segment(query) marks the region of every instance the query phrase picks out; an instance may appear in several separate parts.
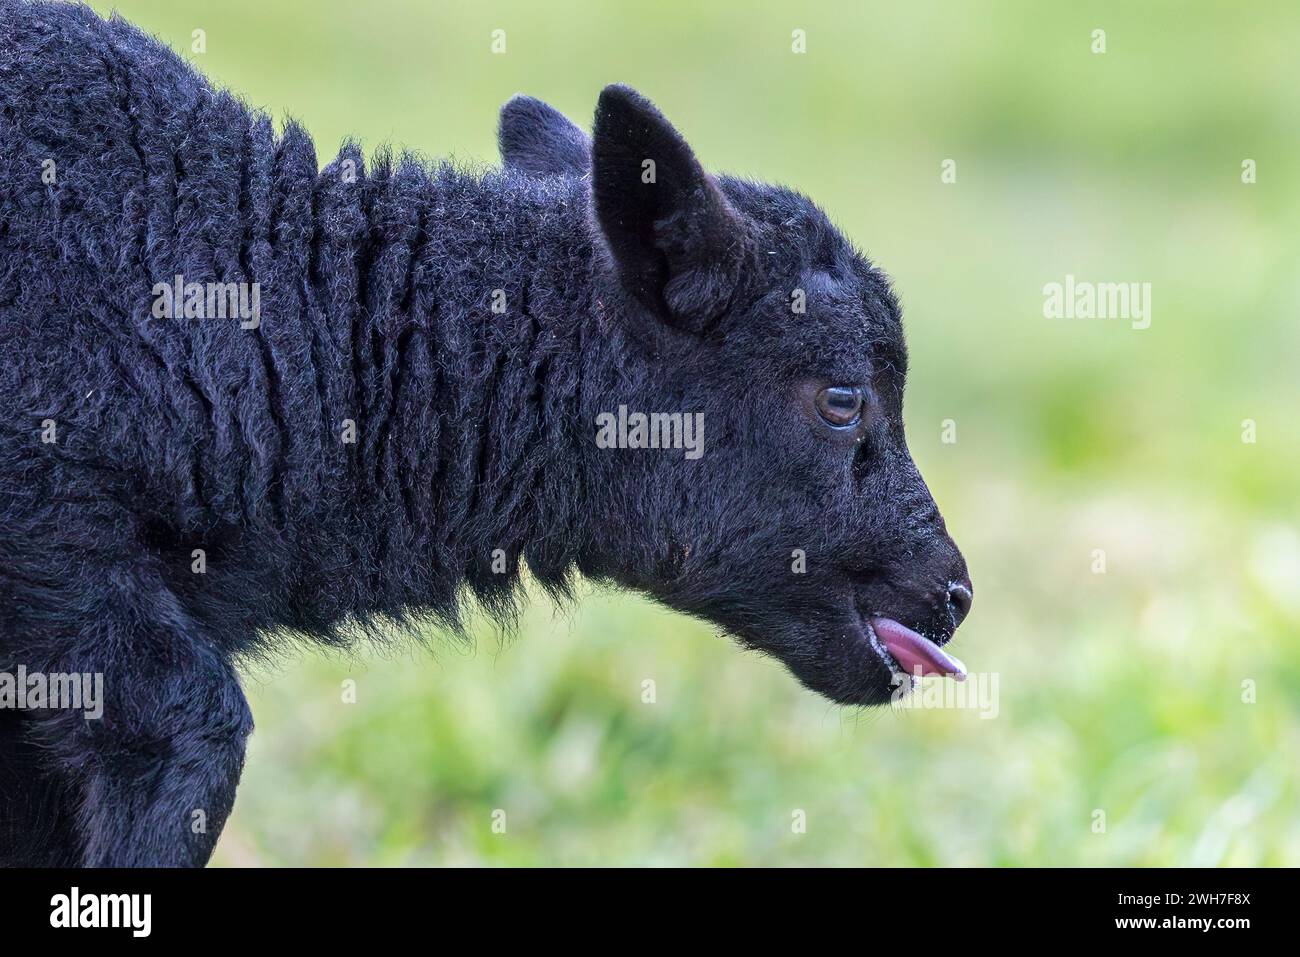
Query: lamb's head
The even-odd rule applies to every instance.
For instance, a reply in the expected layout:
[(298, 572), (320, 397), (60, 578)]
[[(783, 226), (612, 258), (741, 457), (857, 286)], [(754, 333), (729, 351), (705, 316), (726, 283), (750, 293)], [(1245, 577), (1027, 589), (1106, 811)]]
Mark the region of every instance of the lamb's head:
[(516, 98), (503, 111), (502, 144), (507, 164), (533, 175), (575, 175), (590, 179), (591, 228), (598, 248), (596, 314), (584, 346), (582, 483), (590, 518), (582, 572), (643, 590), (669, 606), (719, 624), (747, 646), (778, 656), (805, 685), (839, 702), (865, 704), (885, 702), (907, 673), (961, 673), (961, 664), (940, 651), (970, 608), (971, 586), (965, 565), (906, 446), (902, 416), (906, 353), (897, 302), (883, 273), (853, 249), (816, 206), (796, 192), (706, 173), (682, 137), (648, 101), (623, 86), (602, 93), (591, 140), (538, 101)]

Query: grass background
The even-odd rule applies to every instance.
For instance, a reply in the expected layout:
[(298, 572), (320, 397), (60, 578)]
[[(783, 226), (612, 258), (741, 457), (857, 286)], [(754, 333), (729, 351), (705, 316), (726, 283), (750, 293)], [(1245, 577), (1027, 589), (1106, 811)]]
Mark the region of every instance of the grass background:
[[(512, 643), (481, 625), (476, 646), (386, 658), (305, 658), (246, 676), (257, 724), (240, 797), (215, 859), (222, 864), (1300, 865), (1300, 532), (1296, 529), (1300, 460), (1300, 123), (1300, 9), (1289, 3), (914, 3), (668, 2), (642, 4), (280, 0), (118, 0), (114, 7), (255, 105), (305, 123), (324, 162), (346, 136), (493, 164), (496, 108), (524, 90), (586, 122), (602, 84), (628, 81), (656, 100), (712, 168), (790, 183), (809, 193), (898, 281), (914, 356), (907, 417), (913, 452), (970, 563), (978, 598), (954, 648), (974, 670), (1000, 675), (1000, 714), (990, 721), (971, 711), (840, 711), (799, 688), (775, 663), (738, 652), (706, 627), (624, 595), (594, 594), (562, 614), (538, 600)], [(1083, 280), (1151, 282), (1152, 325), (1042, 318), (1043, 286), (1070, 273)], [(942, 160), (957, 160), (957, 183), (940, 182)], [(793, 29), (806, 30), (807, 54), (791, 53)], [(1257, 161), (1258, 183), (1241, 183), (1244, 159)], [(956, 420), (957, 443), (941, 442), (942, 420)], [(490, 53), (494, 29), (506, 31), (506, 54)], [(1106, 53), (1091, 53), (1093, 29), (1106, 30)], [(1256, 421), (1257, 442), (1242, 442), (1242, 420)], [(657, 703), (642, 703), (644, 680), (656, 682)], [(205, 30), (206, 52), (191, 52), (193, 30)], [(1094, 549), (1106, 551), (1106, 573), (1093, 573)], [(346, 680), (356, 681), (356, 704), (342, 703)]]

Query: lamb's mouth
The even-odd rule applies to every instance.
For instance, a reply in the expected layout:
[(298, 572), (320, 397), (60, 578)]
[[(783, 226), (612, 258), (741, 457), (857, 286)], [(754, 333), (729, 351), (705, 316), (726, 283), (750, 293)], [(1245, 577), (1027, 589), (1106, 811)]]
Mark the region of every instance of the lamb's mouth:
[(867, 640), (893, 674), (911, 677), (937, 675), (950, 677), (963, 682), (967, 676), (966, 666), (956, 657), (946, 653), (933, 641), (892, 619), (876, 616), (862, 616), (860, 620)]

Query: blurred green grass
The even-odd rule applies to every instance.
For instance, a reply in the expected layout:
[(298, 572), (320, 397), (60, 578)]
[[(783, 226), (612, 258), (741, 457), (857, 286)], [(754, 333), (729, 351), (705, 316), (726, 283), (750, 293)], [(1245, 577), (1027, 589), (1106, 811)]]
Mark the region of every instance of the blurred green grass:
[[(345, 137), (493, 163), (496, 108), (522, 89), (585, 121), (603, 84), (628, 81), (656, 100), (713, 168), (791, 184), (812, 195), (898, 282), (914, 357), (907, 412), (913, 451), (970, 563), (979, 598), (955, 648), (974, 670), (1000, 674), (1000, 715), (988, 721), (969, 711), (862, 712), (838, 710), (800, 689), (776, 664), (737, 651), (705, 627), (626, 596), (594, 595), (562, 614), (538, 600), (509, 644), (480, 624), (475, 645), (389, 657), (307, 658), (247, 675), (257, 726), (239, 799), (215, 860), (239, 864), (812, 864), (1300, 865), (1300, 542), (1296, 505), (1300, 463), (1300, 182), (1295, 157), (1300, 150), (1300, 8), (1284, 3), (1236, 7), (1214, 3), (910, 3), (512, 3), (124, 0), (114, 6), (252, 103), (310, 128), (323, 162)], [(1070, 273), (1081, 279), (1152, 283), (1153, 324), (1042, 318), (1042, 287)], [(940, 183), (940, 161), (957, 160), (957, 183)], [(1258, 162), (1258, 184), (1240, 183), (1243, 159)], [(789, 52), (793, 29), (807, 31), (807, 54)], [(492, 30), (506, 30), (507, 54), (490, 53)], [(1107, 30), (1107, 53), (1089, 52), (1095, 28)], [(206, 31), (206, 53), (189, 53), (193, 30)], [(1258, 442), (1240, 441), (1246, 418), (1257, 421)], [(957, 443), (939, 441), (947, 418), (957, 422)], [(1107, 573), (1092, 573), (1094, 549), (1106, 551)], [(656, 703), (642, 703), (643, 681), (655, 681)], [(346, 680), (356, 681), (356, 704), (342, 703)], [(806, 813), (806, 833), (792, 833), (794, 812)], [(1254, 682), (1256, 703), (1242, 702), (1242, 682)]]

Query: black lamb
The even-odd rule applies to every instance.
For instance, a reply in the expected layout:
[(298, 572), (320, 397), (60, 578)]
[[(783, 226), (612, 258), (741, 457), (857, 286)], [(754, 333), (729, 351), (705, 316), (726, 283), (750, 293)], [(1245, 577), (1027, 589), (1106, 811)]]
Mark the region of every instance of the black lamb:
[(309, 135), (292, 122), (282, 132), (128, 23), (71, 4), (0, 0), (0, 590), (0, 674), (103, 676), (102, 716), (54, 705), (0, 708), (0, 863), (176, 866), (206, 863), (233, 802), (252, 721), (232, 663), (303, 636), (334, 644), (431, 619), (455, 629), (469, 600), (508, 622), (522, 570), (561, 599), (577, 574), (645, 592), (672, 608), (719, 624), (746, 646), (778, 657), (807, 686), (841, 703), (881, 704), (913, 674), (962, 673), (943, 650), (972, 599), (966, 568), (906, 447), (901, 414), (906, 358), (898, 304), (885, 275), (852, 247), (811, 201), (790, 190), (706, 173), (682, 137), (646, 99), (622, 85), (601, 92), (591, 138), (543, 103), (518, 96), (501, 110), (502, 169), (481, 173), (384, 154), (368, 165), (353, 144), (320, 170)]

